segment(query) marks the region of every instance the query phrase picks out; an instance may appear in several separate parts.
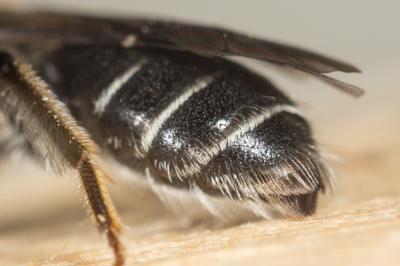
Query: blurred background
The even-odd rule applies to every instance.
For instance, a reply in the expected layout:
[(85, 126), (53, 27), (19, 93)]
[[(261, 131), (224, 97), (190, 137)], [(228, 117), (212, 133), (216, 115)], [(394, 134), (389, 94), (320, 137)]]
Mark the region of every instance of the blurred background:
[[(331, 213), (379, 201), (397, 202), (400, 197), (400, 176), (397, 168), (400, 163), (400, 19), (399, 15), (400, 5), (399, 1), (343, 1), (227, 1), (185, 1), (181, 0), (159, 1), (151, 0), (99, 1), (0, 0), (0, 8), (12, 8), (20, 10), (40, 9), (99, 14), (150, 17), (161, 17), (221, 26), (261, 37), (307, 48), (353, 63), (363, 70), (363, 74), (332, 74), (344, 81), (355, 84), (365, 89), (366, 95), (359, 99), (351, 98), (315, 80), (299, 75), (291, 76), (261, 62), (239, 59), (250, 67), (265, 75), (300, 103), (310, 119), (318, 140), (331, 159), (338, 176), (338, 184), (334, 193), (324, 196), (318, 212), (322, 217)], [(41, 265), (42, 259), (54, 256), (49, 262), (56, 264), (58, 257), (62, 261), (68, 261), (68, 256), (62, 254), (74, 254), (80, 250), (92, 250), (93, 242), (100, 241), (94, 230), (87, 230), (90, 226), (80, 205), (80, 197), (71, 178), (55, 178), (51, 175), (42, 173), (25, 161), (2, 159), (0, 163), (0, 201), (3, 205), (0, 210), (0, 258), (11, 264), (39, 261), (37, 265)], [(127, 224), (131, 227), (130, 235), (144, 243), (163, 240), (163, 235), (173, 232), (182, 239), (193, 227), (166, 211), (157, 198), (145, 189), (135, 189), (125, 183), (113, 189), (116, 198)], [(383, 247), (367, 246), (365, 254), (382, 251), (381, 257), (372, 257), (369, 263), (379, 261), (387, 265), (394, 264), (395, 253), (386, 254)], [(400, 227), (381, 240), (387, 244), (386, 252), (390, 252), (392, 246), (400, 246)], [(143, 263), (157, 262), (157, 256), (144, 257)], [(363, 259), (348, 255), (349, 260), (340, 261), (350, 265), (353, 259)], [(214, 226), (204, 226), (204, 221), (198, 230), (211, 230)], [(24, 249), (24, 256), (18, 256), (20, 248)], [(29, 244), (22, 244), (24, 240), (30, 240)], [(143, 208), (144, 200), (149, 207)], [(356, 243), (348, 249), (356, 248)], [(339, 242), (330, 247), (336, 248)], [(381, 206), (393, 206), (388, 203)], [(367, 260), (362, 265), (369, 265)]]

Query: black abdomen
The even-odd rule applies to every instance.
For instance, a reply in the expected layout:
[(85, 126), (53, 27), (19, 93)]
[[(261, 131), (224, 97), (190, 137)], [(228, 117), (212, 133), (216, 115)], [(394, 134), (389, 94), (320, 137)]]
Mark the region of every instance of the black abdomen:
[(161, 182), (188, 189), (198, 188), (208, 194), (258, 202), (267, 202), (286, 214), (308, 214), (314, 211), (317, 192), (324, 189), (325, 169), (315, 148), (309, 127), (301, 113), (288, 98), (265, 79), (232, 62), (218, 58), (214, 59), (203, 58), (189, 53), (157, 50), (80, 47), (63, 47), (50, 53), (41, 68), (45, 77), (82, 125), (89, 131), (100, 146), (111, 153), (120, 162)]

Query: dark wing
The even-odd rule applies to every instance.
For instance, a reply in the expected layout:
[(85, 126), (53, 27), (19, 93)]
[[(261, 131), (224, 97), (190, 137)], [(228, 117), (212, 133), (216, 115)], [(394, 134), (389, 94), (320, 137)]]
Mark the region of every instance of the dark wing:
[(130, 47), (154, 47), (189, 51), (204, 56), (212, 57), (226, 55), (234, 55), (258, 59), (311, 74), (335, 87), (340, 89), (354, 96), (359, 96), (363, 95), (363, 90), (357, 87), (334, 79), (323, 74), (335, 71), (350, 72), (361, 72), (355, 66), (312, 52), (298, 48), (269, 41), (255, 38), (220, 28), (201, 26), (175, 22), (140, 19), (115, 19), (51, 13), (32, 13), (20, 14), (0, 13), (0, 46), (4, 45), (51, 41), (75, 44), (83, 44), (114, 45)]

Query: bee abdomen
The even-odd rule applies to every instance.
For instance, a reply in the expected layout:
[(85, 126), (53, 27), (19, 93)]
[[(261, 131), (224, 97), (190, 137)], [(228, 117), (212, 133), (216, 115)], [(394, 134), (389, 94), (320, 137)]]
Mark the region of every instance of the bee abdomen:
[[(156, 50), (68, 47), (54, 53), (47, 62), (60, 72), (61, 79), (53, 81), (54, 86), (69, 105), (74, 114), (89, 131), (100, 145), (122, 163), (136, 170), (146, 172), (156, 180), (170, 185), (189, 189), (198, 188), (210, 195), (228, 197), (232, 199), (268, 202), (287, 214), (308, 214), (314, 211), (316, 193), (324, 188), (325, 169), (315, 148), (309, 127), (299, 110), (288, 98), (265, 79), (238, 65), (222, 59), (208, 59), (188, 53)], [(66, 56), (71, 53), (73, 60)]]

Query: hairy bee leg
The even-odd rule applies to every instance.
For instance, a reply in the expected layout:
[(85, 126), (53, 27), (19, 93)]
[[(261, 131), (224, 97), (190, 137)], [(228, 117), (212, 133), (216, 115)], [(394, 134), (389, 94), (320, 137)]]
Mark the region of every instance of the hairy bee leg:
[(98, 150), (97, 146), (83, 129), (78, 126), (76, 121), (69, 113), (66, 107), (59, 101), (57, 97), (49, 88), (34, 72), (29, 65), (20, 62), (8, 54), (0, 52), (0, 109), (12, 120), (14, 125), (19, 129), (27, 140), (40, 151), (43, 158), (58, 171), (67, 168), (72, 168), (78, 170), (80, 179), (80, 185), (85, 196), (88, 207), (99, 230), (107, 235), (109, 245), (113, 250), (115, 257), (114, 265), (119, 266), (124, 264), (125, 260), (123, 245), (119, 238), (122, 225), (105, 185), (105, 174), (99, 165), (95, 163), (97, 159)]
[(123, 265), (125, 260), (124, 255), (124, 247), (118, 236), (120, 232), (121, 228), (120, 218), (116, 212), (109, 195), (104, 184), (104, 174), (85, 154), (79, 162), (77, 167), (82, 181), (82, 188), (95, 220), (100, 231), (106, 233), (108, 241), (114, 252), (115, 256), (115, 265)]

